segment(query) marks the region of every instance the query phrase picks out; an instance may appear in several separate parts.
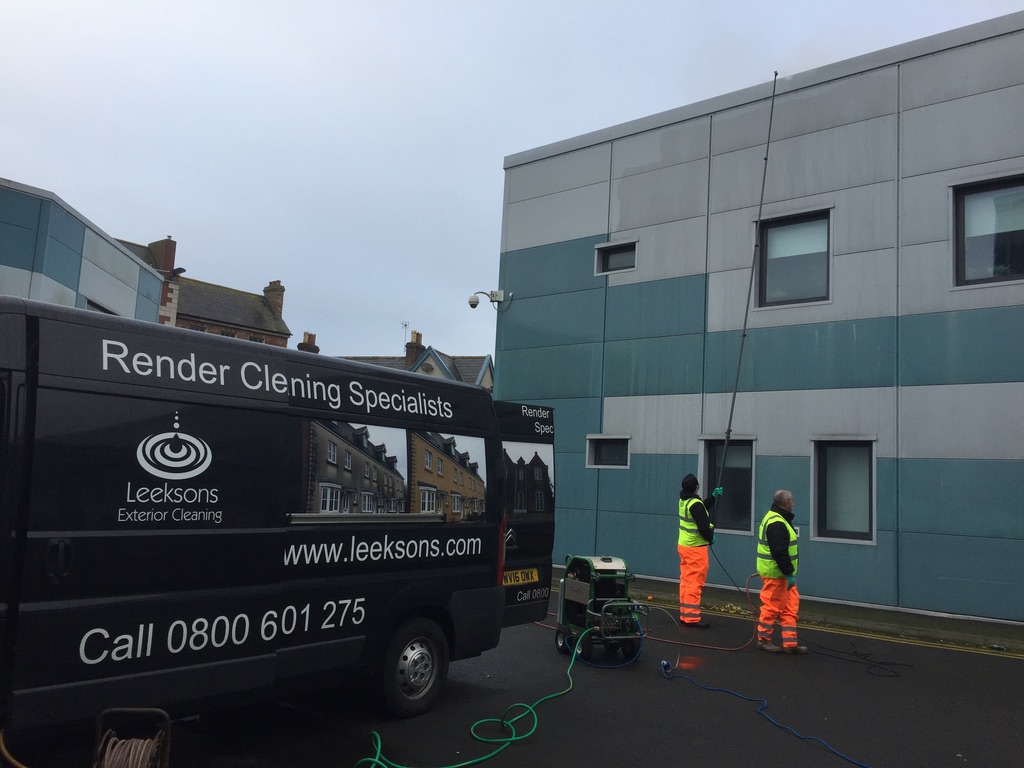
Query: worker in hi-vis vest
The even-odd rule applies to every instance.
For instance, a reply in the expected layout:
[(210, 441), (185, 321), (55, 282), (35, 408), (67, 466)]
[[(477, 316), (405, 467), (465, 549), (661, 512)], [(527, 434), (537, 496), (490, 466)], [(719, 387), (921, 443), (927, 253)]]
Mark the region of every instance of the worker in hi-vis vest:
[[(761, 596), (762, 603), (757, 632), (759, 649), (771, 653), (807, 654), (808, 648), (797, 642), (797, 618), (799, 606), (799, 594), (796, 584), (796, 575), (798, 568), (798, 535), (793, 526), (793, 494), (787, 490), (779, 490), (774, 494), (773, 503), (758, 528), (757, 571), (763, 581)], [(780, 623), (781, 648), (772, 642), (775, 621)]]
[(708, 546), (714, 542), (714, 525), (708, 511), (713, 508), (717, 496), (721, 495), (722, 489), (716, 488), (709, 501), (705, 502), (697, 494), (699, 483), (694, 474), (688, 474), (682, 479), (679, 504), (679, 522), (678, 549), (680, 564), (679, 600), (680, 606), (680, 622), (684, 627), (707, 628), (709, 623), (701, 619), (701, 597), (709, 566)]

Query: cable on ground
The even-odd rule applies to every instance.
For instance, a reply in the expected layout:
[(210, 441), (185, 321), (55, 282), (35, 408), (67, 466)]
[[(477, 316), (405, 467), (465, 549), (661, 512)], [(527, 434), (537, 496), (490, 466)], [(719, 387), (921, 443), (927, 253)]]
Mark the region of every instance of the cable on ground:
[(667, 661), (661, 661), (661, 671), (666, 680), (683, 679), (706, 691), (723, 692), (745, 701), (752, 702), (761, 702), (756, 712), (765, 718), (773, 725), (792, 734), (801, 740), (817, 742), (823, 746), (834, 755), (854, 765), (864, 768), (870, 768), (870, 766), (855, 760), (841, 753), (819, 737), (802, 735), (792, 728), (780, 723), (765, 712), (768, 706), (767, 699), (749, 697), (728, 689), (706, 686), (683, 674), (675, 674), (671, 672)]

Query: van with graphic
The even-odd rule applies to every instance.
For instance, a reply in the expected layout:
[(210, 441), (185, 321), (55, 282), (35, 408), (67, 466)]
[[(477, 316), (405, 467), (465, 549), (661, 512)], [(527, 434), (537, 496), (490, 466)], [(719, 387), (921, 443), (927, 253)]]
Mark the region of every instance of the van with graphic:
[[(367, 671), (371, 692), (399, 717), (428, 710), (440, 693), (450, 661), (471, 657), (497, 646), (502, 626), (544, 618), (554, 530), (551, 410), (494, 402), (482, 388), (362, 364), (14, 298), (0, 297), (0, 703), (7, 732), (94, 719), (107, 708), (161, 708), (175, 717), (200, 711), (214, 703), (333, 683), (347, 670)], [(531, 475), (548, 473), (520, 508), (508, 498), (507, 462), (498, 412), (529, 418), (538, 445)], [(511, 584), (505, 578), (506, 533), (521, 530), (513, 559), (524, 552)], [(525, 456), (524, 434), (517, 434), (513, 453)]]

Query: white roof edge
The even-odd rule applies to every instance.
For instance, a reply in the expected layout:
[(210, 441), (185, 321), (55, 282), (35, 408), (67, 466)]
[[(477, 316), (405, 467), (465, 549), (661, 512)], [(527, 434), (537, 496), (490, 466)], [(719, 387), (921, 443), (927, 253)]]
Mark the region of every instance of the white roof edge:
[[(778, 79), (777, 94), (795, 91), (834, 80), (1012, 33), (1024, 29), (1024, 11), (1019, 11), (858, 56)], [(772, 81), (698, 102), (510, 155), (505, 156), (504, 170), (539, 160), (582, 149), (769, 98), (772, 90)]]

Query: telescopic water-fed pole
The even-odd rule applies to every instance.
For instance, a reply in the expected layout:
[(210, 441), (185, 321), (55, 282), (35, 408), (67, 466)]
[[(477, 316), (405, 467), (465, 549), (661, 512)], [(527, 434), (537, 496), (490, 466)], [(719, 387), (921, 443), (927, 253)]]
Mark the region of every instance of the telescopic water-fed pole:
[(732, 429), (733, 418), (738, 388), (745, 341), (754, 280), (754, 273), (758, 263), (760, 236), (760, 227), (763, 205), (767, 172), (768, 155), (771, 139), (771, 132), (778, 74), (776, 70), (774, 74), (768, 125), (768, 134), (766, 143), (760, 195), (757, 215), (752, 259), (737, 362), (734, 386), (732, 392), (730, 407), (721, 461), (717, 479), (714, 485), (715, 490), (721, 488), (722, 478), (726, 464), (728, 447)]

